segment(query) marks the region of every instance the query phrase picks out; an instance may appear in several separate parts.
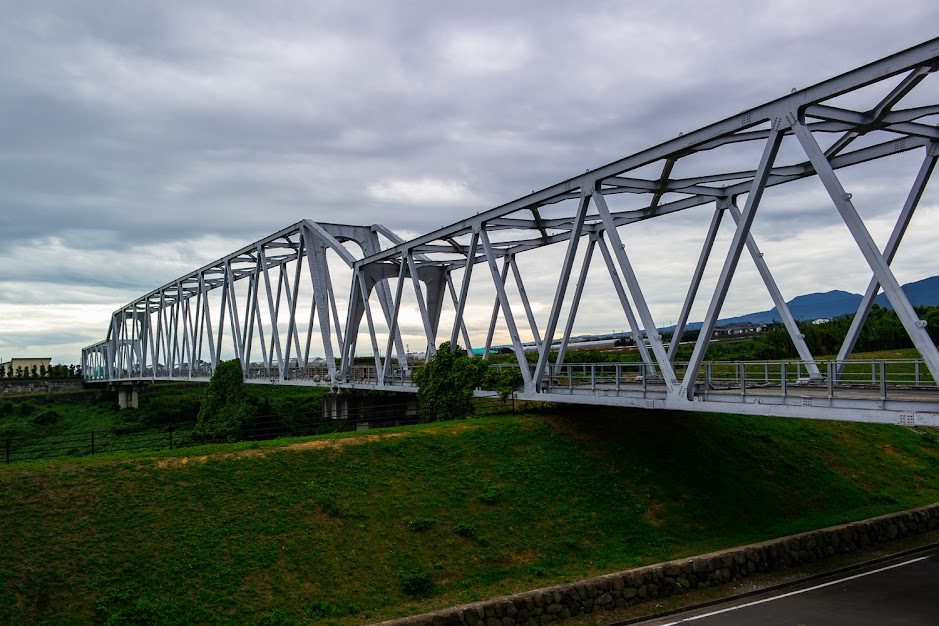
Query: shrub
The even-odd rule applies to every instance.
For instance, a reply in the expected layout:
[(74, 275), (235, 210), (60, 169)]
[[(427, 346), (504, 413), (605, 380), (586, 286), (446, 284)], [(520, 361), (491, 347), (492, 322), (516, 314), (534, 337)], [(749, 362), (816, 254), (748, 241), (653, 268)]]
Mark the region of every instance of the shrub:
[(42, 426), (55, 424), (60, 420), (61, 416), (56, 410), (47, 410), (33, 418), (33, 423)]
[(414, 597), (420, 597), (430, 595), (434, 588), (434, 583), (431, 577), (427, 574), (419, 570), (415, 570), (403, 576), (402, 581), (402, 588), (405, 593)]

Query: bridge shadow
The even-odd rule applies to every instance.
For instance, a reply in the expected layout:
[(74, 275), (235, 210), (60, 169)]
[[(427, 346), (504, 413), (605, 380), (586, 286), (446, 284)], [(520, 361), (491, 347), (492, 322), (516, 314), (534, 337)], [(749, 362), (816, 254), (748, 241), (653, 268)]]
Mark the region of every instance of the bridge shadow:
[[(690, 520), (684, 526), (665, 529), (676, 538), (700, 540), (705, 528), (756, 539), (783, 525), (790, 533), (806, 513), (825, 510), (879, 514), (899, 502), (887, 493), (896, 493), (886, 481), (873, 480), (860, 466), (870, 462), (851, 451), (859, 438), (872, 437), (890, 426), (801, 420), (771, 417), (570, 406), (547, 419), (556, 430), (609, 451), (622, 478), (647, 505), (643, 517), (655, 525), (665, 519)], [(841, 513), (832, 513), (822, 522), (835, 525), (849, 520)], [(927, 469), (914, 464), (904, 470), (893, 468), (911, 480), (916, 471)], [(819, 520), (814, 514), (812, 522), (806, 521), (804, 531), (818, 526)], [(915, 439), (916, 435), (895, 429), (892, 434)], [(929, 458), (919, 459), (928, 467)]]

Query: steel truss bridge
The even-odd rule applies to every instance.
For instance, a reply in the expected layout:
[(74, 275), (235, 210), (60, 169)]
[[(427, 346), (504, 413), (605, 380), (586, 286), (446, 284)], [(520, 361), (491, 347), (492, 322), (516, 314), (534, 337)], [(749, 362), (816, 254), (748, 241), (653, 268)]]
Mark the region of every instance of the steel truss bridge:
[[(335, 389), (415, 390), (402, 339), (402, 310), (417, 308), (428, 357), (441, 341), (483, 348), (487, 357), (498, 322), (507, 330), (524, 382), (517, 397), (530, 400), (930, 425), (939, 425), (939, 353), (889, 267), (939, 156), (938, 101), (906, 103), (939, 64), (938, 38), (798, 91), (405, 242), (383, 225), (361, 226), (301, 221), (173, 281), (115, 311), (105, 340), (82, 350), (82, 369), (86, 381), (125, 384), (159, 380), (207, 380), (223, 356), (240, 358), (248, 382), (330, 386)], [(873, 275), (836, 360), (814, 359), (750, 230), (763, 196), (773, 188), (813, 177), (821, 182)], [(697, 264), (675, 280), (687, 288), (673, 337), (681, 337), (709, 261), (723, 263), (689, 360), (677, 361), (678, 342), (664, 343), (630, 259), (631, 225), (683, 211), (698, 216), (707, 229)], [(799, 360), (750, 363), (705, 362), (705, 354), (741, 256), (750, 255), (797, 350)], [(565, 358), (589, 267), (605, 268), (641, 355), (640, 363), (568, 364)], [(879, 164), (910, 151), (922, 158), (886, 246), (879, 250), (838, 176), (860, 164)], [(882, 288), (921, 357), (910, 361), (848, 361), (875, 297)], [(527, 277), (556, 280), (552, 302), (540, 321), (526, 290), (522, 260), (551, 245), (564, 254), (561, 263), (536, 262)], [(471, 336), (464, 316), (481, 284), (495, 295), (488, 333)], [(713, 250), (719, 224), (730, 218), (735, 226), (726, 255)], [(368, 338), (369, 365), (355, 364), (359, 334)], [(523, 340), (535, 347), (537, 362), (527, 361)], [(744, 159), (750, 164), (741, 170), (720, 165)], [(348, 296), (339, 302), (335, 289), (341, 282)], [(325, 359), (311, 359), (311, 351), (321, 351)]]

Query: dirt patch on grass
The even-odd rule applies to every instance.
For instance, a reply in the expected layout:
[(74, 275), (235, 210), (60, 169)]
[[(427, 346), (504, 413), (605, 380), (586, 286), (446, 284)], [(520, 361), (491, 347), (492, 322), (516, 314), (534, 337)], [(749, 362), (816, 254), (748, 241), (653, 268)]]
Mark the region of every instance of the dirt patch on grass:
[(210, 459), (248, 458), (263, 457), (276, 452), (281, 452), (285, 450), (298, 450), (302, 451), (324, 449), (340, 450), (351, 445), (358, 445), (375, 442), (379, 440), (401, 437), (410, 434), (401, 432), (341, 438), (337, 439), (330, 439), (314, 440), (267, 448), (255, 448), (231, 452), (221, 452), (203, 455), (172, 457), (161, 458), (156, 461), (156, 466), (160, 468), (171, 468), (184, 466), (191, 463), (204, 463)]
[(532, 549), (520, 552), (512, 553), (503, 558), (503, 563), (506, 565), (528, 565), (537, 561), (539, 557), (538, 553)]

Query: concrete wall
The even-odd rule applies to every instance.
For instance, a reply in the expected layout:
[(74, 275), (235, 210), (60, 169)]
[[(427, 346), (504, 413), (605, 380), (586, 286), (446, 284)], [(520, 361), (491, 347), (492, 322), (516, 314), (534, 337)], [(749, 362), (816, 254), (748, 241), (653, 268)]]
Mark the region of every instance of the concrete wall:
[(5, 396), (33, 394), (56, 393), (79, 391), (83, 390), (83, 381), (79, 379), (72, 379), (68, 380), (0, 380), (0, 397)]
[(837, 554), (849, 553), (868, 546), (939, 529), (939, 503), (923, 508), (687, 559), (679, 560), (551, 587), (382, 623), (386, 626), (418, 625), (423, 626), (534, 626), (562, 621), (568, 618), (615, 608), (621, 608), (664, 597), (680, 594), (689, 589), (717, 586), (760, 572), (769, 572), (813, 562)]

